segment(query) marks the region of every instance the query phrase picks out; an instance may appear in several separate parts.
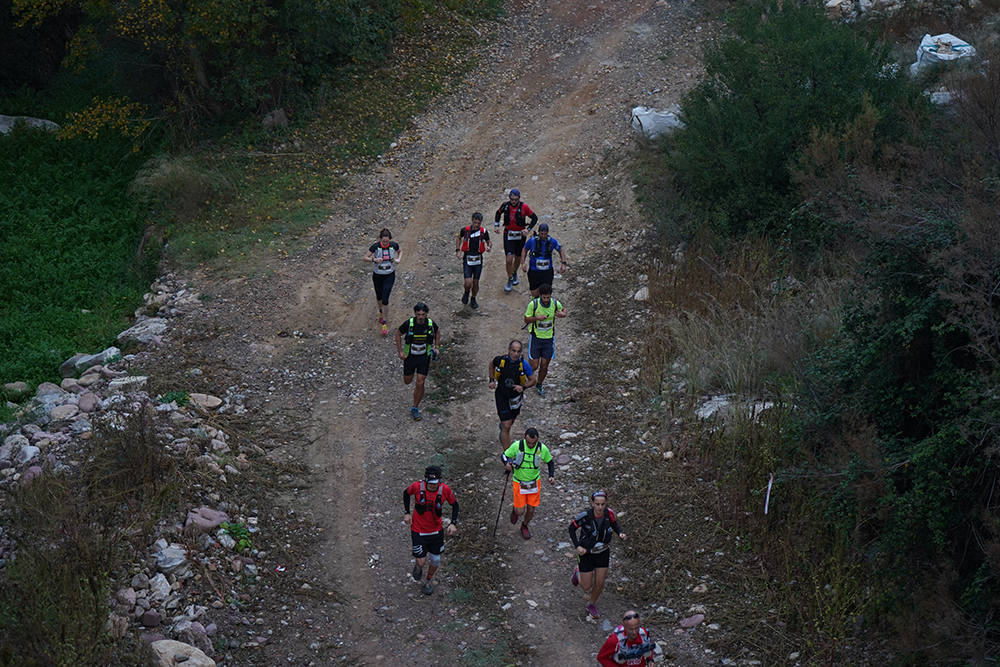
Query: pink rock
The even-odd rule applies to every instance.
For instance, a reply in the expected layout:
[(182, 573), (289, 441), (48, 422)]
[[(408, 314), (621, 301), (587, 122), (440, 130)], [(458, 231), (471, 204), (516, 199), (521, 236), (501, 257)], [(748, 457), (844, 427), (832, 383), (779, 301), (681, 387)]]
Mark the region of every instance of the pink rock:
[(24, 485), (28, 484), (34, 479), (42, 475), (43, 471), (42, 466), (31, 466), (24, 471), (20, 479), (20, 483)]
[(188, 511), (184, 526), (184, 534), (190, 536), (195, 536), (202, 533), (209, 533), (213, 531), (223, 522), (227, 522), (230, 519), (226, 513), (206, 507), (200, 507)]
[(87, 413), (93, 412), (96, 409), (100, 402), (99, 396), (91, 392), (80, 394), (78, 405), (80, 411)]
[(705, 616), (699, 613), (686, 618), (680, 620), (679, 623), (682, 628), (692, 628), (703, 622), (705, 620)]

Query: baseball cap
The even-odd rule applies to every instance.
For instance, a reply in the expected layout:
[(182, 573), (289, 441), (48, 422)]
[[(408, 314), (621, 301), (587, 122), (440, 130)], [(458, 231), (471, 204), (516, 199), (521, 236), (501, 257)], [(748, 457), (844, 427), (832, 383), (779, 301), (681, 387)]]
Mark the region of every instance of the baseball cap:
[(549, 231), (549, 226), (548, 224), (543, 222), (538, 225), (538, 231)]

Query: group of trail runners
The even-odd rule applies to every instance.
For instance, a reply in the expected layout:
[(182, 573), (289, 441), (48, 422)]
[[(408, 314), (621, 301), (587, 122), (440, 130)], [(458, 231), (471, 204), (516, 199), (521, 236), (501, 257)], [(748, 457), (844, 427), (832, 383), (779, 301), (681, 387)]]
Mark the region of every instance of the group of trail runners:
[[(541, 500), (542, 465), (546, 466), (548, 484), (555, 484), (554, 458), (535, 427), (526, 428), (521, 439), (512, 441), (511, 429), (523, 406), (525, 391), (533, 387), (541, 398), (546, 395), (544, 384), (555, 352), (555, 321), (569, 315), (564, 303), (552, 296), (557, 254), (561, 273), (568, 268), (563, 247), (550, 233), (549, 226), (522, 200), (518, 189), (512, 189), (493, 217), (495, 230), (503, 226), (506, 281), (503, 290), (509, 294), (519, 283), (518, 270), (526, 274), (530, 296), (522, 320), (529, 333), (528, 350), (519, 338), (510, 341), (504, 354), (493, 357), (488, 366), (489, 387), (494, 390), (501, 448), (500, 461), (506, 473), (498, 523), (509, 481), (513, 499), (509, 518), (524, 540), (532, 539), (530, 525)], [(423, 478), (408, 485), (403, 493), (404, 522), (410, 527), (413, 562), (412, 576), (427, 596), (434, 592), (434, 580), (445, 546), (445, 539), (458, 531), (459, 505), (453, 489), (443, 482), (440, 466), (427, 466)], [(578, 558), (569, 581), (584, 590), (587, 614), (592, 618), (600, 617), (596, 604), (603, 590), (610, 562), (611, 538), (626, 539), (603, 490), (590, 493), (589, 506), (572, 518), (567, 531)], [(440, 355), (440, 328), (429, 316), (429, 307), (422, 301), (414, 305), (413, 314), (394, 331), (397, 354), (403, 362), (403, 383), (414, 383), (411, 416), (414, 421), (422, 420), (420, 407), (431, 362)], [(485, 255), (493, 250), (489, 231), (483, 227), (483, 213), (476, 212), (457, 234), (455, 252), (462, 262), (463, 288), (461, 303), (477, 310)], [(628, 611), (597, 654), (597, 661), (603, 665), (653, 665), (653, 644), (636, 611)], [(377, 242), (369, 247), (364, 260), (374, 263), (373, 278), (381, 334), (388, 336), (388, 305), (401, 252), (389, 229), (382, 229)], [(443, 504), (451, 505), (451, 521), (444, 528)]]

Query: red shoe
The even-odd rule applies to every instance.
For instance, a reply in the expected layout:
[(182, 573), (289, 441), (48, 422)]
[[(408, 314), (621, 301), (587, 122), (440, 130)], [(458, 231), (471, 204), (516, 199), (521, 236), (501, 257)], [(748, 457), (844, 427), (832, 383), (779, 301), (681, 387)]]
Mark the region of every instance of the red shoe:
[(526, 525), (522, 523), (520, 530), (522, 536), (525, 540), (529, 540), (531, 537), (530, 531)]

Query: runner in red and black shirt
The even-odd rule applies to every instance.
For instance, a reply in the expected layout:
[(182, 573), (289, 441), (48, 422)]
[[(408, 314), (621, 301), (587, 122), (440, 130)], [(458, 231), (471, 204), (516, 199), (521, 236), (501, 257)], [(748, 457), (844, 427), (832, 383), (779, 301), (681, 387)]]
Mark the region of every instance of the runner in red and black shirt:
[[(413, 579), (420, 582), (425, 562), (430, 561), (427, 571), (423, 592), (429, 596), (433, 591), (432, 579), (440, 564), (440, 556), (444, 549), (444, 535), (451, 536), (457, 532), (457, 521), (459, 514), (459, 507), (457, 499), (448, 485), (441, 483), (441, 469), (437, 466), (430, 466), (425, 469), (424, 479), (411, 484), (403, 491), (404, 521), (411, 529), (412, 553), (416, 561), (412, 571)], [(442, 511), (444, 502), (448, 502), (452, 508), (450, 525), (443, 531)], [(410, 502), (411, 495), (415, 499), (415, 507), (411, 515)]]
[(520, 201), (520, 192), (516, 189), (510, 189), (509, 194), (509, 201), (503, 202), (496, 212), (494, 226), (499, 228), (502, 218), (504, 230), (503, 237), (508, 281), (504, 288), (504, 292), (510, 292), (513, 286), (519, 283), (517, 273), (527, 232), (537, 223), (538, 217), (527, 204)]

